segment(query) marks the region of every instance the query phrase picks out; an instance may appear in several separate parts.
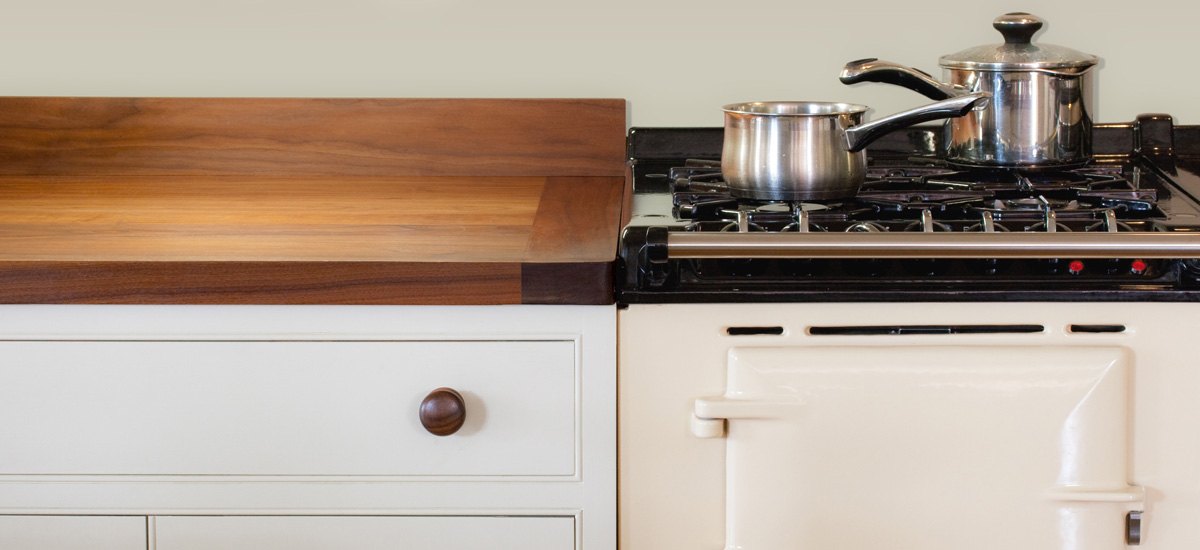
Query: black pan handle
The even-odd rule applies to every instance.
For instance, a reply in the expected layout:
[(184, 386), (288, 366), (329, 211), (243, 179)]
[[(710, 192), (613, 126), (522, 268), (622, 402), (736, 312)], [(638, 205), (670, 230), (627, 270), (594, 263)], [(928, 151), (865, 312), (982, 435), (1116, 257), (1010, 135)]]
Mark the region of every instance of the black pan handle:
[(978, 92), (940, 101), (891, 115), (871, 122), (848, 128), (843, 132), (846, 140), (842, 147), (849, 152), (858, 152), (880, 137), (892, 131), (924, 122), (963, 116), (977, 108), (985, 107), (991, 99), (991, 94), (987, 92)]
[(875, 82), (893, 84), (913, 90), (931, 99), (940, 100), (966, 95), (970, 92), (959, 87), (937, 81), (930, 75), (920, 70), (875, 58), (869, 58), (849, 62), (844, 66), (839, 78), (841, 82), (848, 85), (860, 82)]

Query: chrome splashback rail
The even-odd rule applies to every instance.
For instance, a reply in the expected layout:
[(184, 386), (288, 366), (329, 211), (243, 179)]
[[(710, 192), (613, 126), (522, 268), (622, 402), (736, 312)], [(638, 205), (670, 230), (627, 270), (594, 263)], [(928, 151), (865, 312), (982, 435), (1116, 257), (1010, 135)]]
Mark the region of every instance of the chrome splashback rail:
[(1106, 258), (1169, 259), (1200, 259), (1200, 232), (1176, 233), (1151, 232), (1143, 233), (1123, 233), (1101, 232), (1078, 233), (1060, 232), (982, 233), (919, 232), (907, 233), (829, 233), (815, 232), (777, 233), (735, 232), (719, 233), (669, 232), (667, 242), (668, 258), (722, 258), (737, 259), (760, 258), (1001, 258), (1044, 259), (1066, 258), (1077, 259)]

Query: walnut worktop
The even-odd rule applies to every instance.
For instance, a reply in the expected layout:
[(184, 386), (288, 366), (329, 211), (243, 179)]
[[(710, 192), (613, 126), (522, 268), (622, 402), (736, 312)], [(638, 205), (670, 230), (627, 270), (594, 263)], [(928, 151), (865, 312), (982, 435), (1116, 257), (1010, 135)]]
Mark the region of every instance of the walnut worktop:
[[(0, 201), (0, 303), (99, 303), (430, 304), (609, 303), (625, 182), (623, 160), (624, 102), (611, 100), (365, 100), (238, 100), (26, 98), (0, 103)], [(494, 141), (488, 162), (470, 162), (470, 154), (453, 150), (456, 139), (436, 138), (437, 128), (425, 129), (434, 152), (413, 141), (411, 127), (396, 144), (377, 130), (360, 132), (374, 137), (347, 145), (352, 126), (384, 116), (401, 127), (406, 119), (480, 108), (508, 111), (507, 121), (488, 123), (505, 131)], [(603, 119), (578, 126), (593, 136), (573, 142), (559, 135), (550, 146), (521, 140), (540, 126), (572, 135), (573, 108)], [(281, 132), (278, 121), (295, 124), (296, 112), (315, 120), (302, 131)], [(238, 119), (241, 130), (214, 137), (221, 116)], [(515, 120), (546, 109), (545, 101), (560, 109), (551, 119)], [(530, 155), (535, 148), (557, 150)], [(251, 111), (258, 120), (240, 120)], [(467, 127), (450, 123), (452, 133)], [(210, 128), (198, 133), (198, 120)]]

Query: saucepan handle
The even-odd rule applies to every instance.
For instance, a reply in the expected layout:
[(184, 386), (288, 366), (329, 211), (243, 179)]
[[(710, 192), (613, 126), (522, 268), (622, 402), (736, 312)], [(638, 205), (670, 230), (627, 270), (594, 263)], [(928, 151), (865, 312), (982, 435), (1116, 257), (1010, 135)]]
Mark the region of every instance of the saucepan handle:
[(846, 63), (839, 77), (840, 82), (848, 85), (863, 82), (875, 82), (892, 84), (907, 88), (935, 100), (939, 100), (966, 95), (968, 91), (964, 88), (940, 82), (925, 72), (898, 64), (873, 58), (867, 58)]
[(846, 141), (843, 146), (850, 152), (857, 152), (886, 133), (902, 128), (929, 121), (963, 116), (977, 107), (990, 101), (991, 94), (986, 92), (978, 92), (940, 101), (888, 116), (872, 122), (851, 127), (845, 130)]

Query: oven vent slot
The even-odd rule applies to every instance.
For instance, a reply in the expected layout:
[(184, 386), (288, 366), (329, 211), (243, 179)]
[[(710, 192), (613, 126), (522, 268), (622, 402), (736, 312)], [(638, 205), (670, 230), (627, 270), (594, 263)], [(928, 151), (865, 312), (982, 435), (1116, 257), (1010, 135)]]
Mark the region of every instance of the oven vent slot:
[(781, 326), (738, 326), (736, 327), (727, 327), (726, 331), (728, 335), (733, 336), (762, 335), (782, 335), (785, 329)]
[(1044, 332), (1046, 328), (1042, 325), (891, 325), (869, 326), (813, 326), (808, 328), (808, 335), (909, 335), (944, 334), (1023, 334)]
[(1102, 325), (1080, 324), (1073, 324), (1069, 326), (1069, 332), (1074, 333), (1121, 333), (1126, 331), (1126, 327), (1123, 325)]

